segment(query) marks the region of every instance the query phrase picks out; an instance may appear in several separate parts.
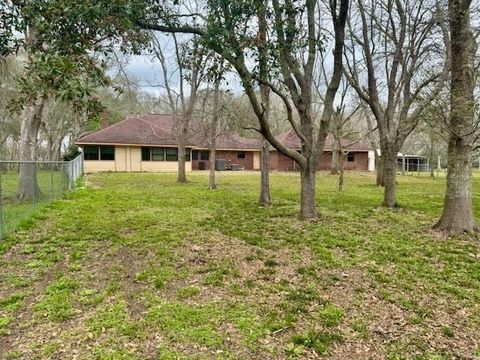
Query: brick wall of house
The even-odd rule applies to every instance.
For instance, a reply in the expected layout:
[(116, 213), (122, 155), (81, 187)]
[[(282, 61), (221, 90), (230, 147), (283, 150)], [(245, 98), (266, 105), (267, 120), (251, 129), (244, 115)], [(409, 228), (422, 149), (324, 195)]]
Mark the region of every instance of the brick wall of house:
[(280, 153), (276, 151), (271, 151), (270, 154), (269, 162), (270, 166), (270, 170), (285, 171), (293, 171), (298, 170), (298, 165), (291, 159)]
[[(226, 164), (238, 164), (246, 170), (253, 170), (254, 156), (254, 151), (245, 151), (245, 159), (238, 159), (238, 153), (242, 153), (242, 151), (234, 151), (216, 150), (216, 159), (222, 159), (226, 160)], [(198, 160), (192, 160), (192, 170), (199, 170), (201, 166), (199, 162), (203, 162), (205, 166), (205, 170), (208, 170), (210, 168), (210, 164), (208, 160), (200, 160), (200, 156)]]
[[(282, 154), (276, 151), (270, 152), (270, 169), (280, 171), (291, 171), (298, 170), (298, 165), (295, 164), (294, 161)], [(345, 160), (344, 165), (344, 169), (347, 170), (368, 171), (368, 152), (352, 152), (354, 157), (353, 161), (349, 161)], [(332, 154), (331, 152), (324, 152), (321, 157), (318, 169), (321, 170), (328, 170), (331, 168)]]
[[(216, 153), (216, 159), (225, 159), (227, 164), (238, 164), (246, 170), (254, 170), (254, 152), (250, 151), (245, 151), (245, 159), (238, 159), (237, 154), (242, 151), (232, 151), (218, 150)], [(270, 151), (270, 170), (283, 171), (295, 171), (299, 169), (297, 164), (292, 160), (284, 155), (276, 151)], [(368, 152), (357, 152), (352, 153), (354, 157), (353, 161), (349, 161), (345, 160), (344, 165), (344, 169), (347, 170), (368, 171)], [(319, 170), (330, 170), (331, 165), (332, 153), (330, 152), (324, 152), (320, 159)], [(204, 162), (204, 169), (208, 170), (210, 165), (208, 160), (197, 160), (192, 160), (192, 170), (200, 170), (200, 162)]]

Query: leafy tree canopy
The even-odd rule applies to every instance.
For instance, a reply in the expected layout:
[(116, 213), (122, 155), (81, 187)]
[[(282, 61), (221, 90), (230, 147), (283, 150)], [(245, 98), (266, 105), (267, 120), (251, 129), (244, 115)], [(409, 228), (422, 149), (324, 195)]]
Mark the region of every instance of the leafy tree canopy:
[(8, 0), (0, 5), (0, 56), (4, 57), (11, 53), (24, 52), (27, 58), (26, 72), (18, 80), (21, 95), (15, 100), (15, 105), (19, 108), (41, 97), (50, 96), (71, 102), (74, 107), (93, 113), (99, 112), (100, 104), (94, 95), (94, 90), (109, 83), (108, 79), (105, 75), (106, 60), (109, 54), (115, 51), (138, 53), (148, 40), (146, 34), (133, 25), (131, 20), (139, 17), (146, 8), (139, 2), (133, 2), (126, 0)]

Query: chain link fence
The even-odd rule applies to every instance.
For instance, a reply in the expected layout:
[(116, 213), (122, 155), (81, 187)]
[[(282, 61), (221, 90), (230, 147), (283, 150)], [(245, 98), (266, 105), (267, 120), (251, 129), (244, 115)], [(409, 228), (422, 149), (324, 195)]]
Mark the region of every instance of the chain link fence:
[(62, 162), (32, 161), (0, 161), (0, 239), (11, 233), (19, 226), (48, 203), (62, 196), (65, 192), (74, 190), (76, 185), (76, 180), (83, 174), (83, 160), (81, 154), (73, 160)]

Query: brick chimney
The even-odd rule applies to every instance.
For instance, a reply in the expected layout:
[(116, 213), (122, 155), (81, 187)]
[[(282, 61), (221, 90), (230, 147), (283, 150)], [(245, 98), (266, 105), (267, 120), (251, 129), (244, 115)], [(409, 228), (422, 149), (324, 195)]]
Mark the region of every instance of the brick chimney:
[(106, 107), (102, 114), (102, 119), (101, 128), (103, 129), (108, 128), (110, 124), (109, 123), (109, 113)]

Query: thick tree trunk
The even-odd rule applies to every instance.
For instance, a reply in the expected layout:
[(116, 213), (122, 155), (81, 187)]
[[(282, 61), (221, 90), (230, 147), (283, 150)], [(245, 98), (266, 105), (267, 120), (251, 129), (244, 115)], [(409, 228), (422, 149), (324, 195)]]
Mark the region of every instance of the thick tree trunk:
[(453, 233), (457, 233), (465, 231), (473, 231), (476, 227), (472, 210), (471, 164), (471, 147), (468, 145), (464, 145), (460, 142), (450, 140), (448, 150), (448, 162), (447, 187), (444, 205), (443, 213), (440, 219), (434, 227), (435, 228)]
[(396, 181), (397, 159), (397, 154), (395, 150), (390, 148), (385, 152), (382, 148), (382, 154), (383, 162), (382, 166), (383, 168), (384, 192), (384, 197), (383, 201), (382, 206), (392, 208), (396, 206)]
[(268, 141), (262, 136), (261, 143), (260, 163), (261, 181), (261, 186), (259, 200), (259, 204), (262, 206), (267, 207), (271, 205), (271, 199), (269, 181), (269, 157), (270, 145)]
[(300, 209), (301, 217), (305, 219), (309, 219), (313, 220), (317, 218), (316, 201), (316, 187), (315, 189), (316, 181), (316, 168), (309, 163), (305, 169), (301, 169), (301, 200)]
[(474, 102), (475, 72), (474, 66), (475, 62), (475, 41), (470, 25), (470, 1), (464, 0), (450, 0), (449, 5), (451, 40), (451, 53), (455, 55), (451, 59), (451, 81), (450, 94), (451, 108), (449, 121), (451, 132), (449, 137), (447, 175), (447, 185), (443, 213), (440, 219), (434, 227), (438, 229), (452, 233), (466, 232), (479, 229), (475, 223), (472, 208), (471, 166), (474, 125), (474, 117), (475, 113)]
[(40, 128), (42, 112), (43, 112), (44, 101), (40, 100), (39, 104), (27, 105), (22, 112), (21, 116), (22, 120), (21, 127), (20, 152), (20, 161), (26, 161), (27, 163), (22, 163), (19, 168), (20, 173), (19, 182), (19, 187), (16, 195), (19, 200), (31, 200), (41, 197), (41, 192), (38, 184), (37, 175), (37, 165), (33, 163), (29, 163), (27, 162), (37, 160), (37, 145), (38, 133)]

